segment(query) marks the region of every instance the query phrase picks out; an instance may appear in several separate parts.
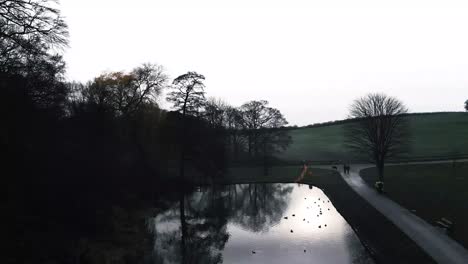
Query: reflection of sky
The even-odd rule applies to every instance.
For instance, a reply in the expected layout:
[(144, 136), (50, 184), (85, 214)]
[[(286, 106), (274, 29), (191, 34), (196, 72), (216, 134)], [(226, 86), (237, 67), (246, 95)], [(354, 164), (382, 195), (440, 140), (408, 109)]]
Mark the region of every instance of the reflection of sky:
[[(225, 263), (352, 263), (356, 258), (364, 253), (364, 249), (348, 224), (336, 210), (322, 191), (316, 188), (309, 189), (308, 185), (301, 185), (291, 184), (294, 188), (291, 194), (290, 203), (284, 214), (288, 219), (283, 218), (278, 224), (272, 227), (265, 232), (252, 232), (232, 223), (228, 223), (228, 232), (230, 236), (223, 253), (223, 259)], [(371, 263), (370, 258), (365, 258), (363, 263)], [(359, 252), (349, 252), (350, 250)]]
[[(199, 217), (191, 218), (190, 222), (192, 227), (194, 223), (206, 224), (209, 218), (204, 210), (210, 207), (217, 197), (222, 199), (224, 205), (230, 213), (227, 217), (227, 224), (220, 229), (216, 228), (210, 232), (229, 233), (229, 238), (224, 246), (222, 256), (224, 263), (361, 263), (373, 263), (350, 226), (336, 210), (325, 194), (319, 189), (314, 187), (310, 189), (308, 185), (296, 184), (267, 184), (251, 185), (229, 185), (215, 196), (210, 188), (192, 194), (186, 198), (186, 215), (197, 213)], [(178, 205), (161, 213), (154, 218), (155, 252), (159, 259), (156, 263), (177, 263), (181, 261), (180, 248), (181, 228), (180, 221), (179, 208)], [(223, 247), (216, 248), (215, 243), (198, 245), (209, 250), (214, 257)], [(204, 238), (209, 234), (199, 229), (196, 233), (197, 239)], [(191, 252), (193, 257), (207, 260), (197, 254), (207, 254), (206, 250), (198, 252)], [(210, 217), (222, 217), (221, 211), (217, 209)], [(196, 243), (191, 236), (186, 242)], [(193, 210), (188, 214), (189, 207)], [(256, 206), (252, 206), (255, 200)], [(188, 246), (188, 250), (194, 250)]]
[(166, 211), (156, 216), (153, 220), (153, 234), (155, 234), (156, 238), (154, 242), (154, 248), (157, 256), (156, 263), (177, 263), (181, 261), (178, 259), (179, 253), (179, 245), (180, 241), (178, 239), (180, 236), (180, 221), (178, 221), (179, 217), (177, 213), (177, 207), (170, 210)]

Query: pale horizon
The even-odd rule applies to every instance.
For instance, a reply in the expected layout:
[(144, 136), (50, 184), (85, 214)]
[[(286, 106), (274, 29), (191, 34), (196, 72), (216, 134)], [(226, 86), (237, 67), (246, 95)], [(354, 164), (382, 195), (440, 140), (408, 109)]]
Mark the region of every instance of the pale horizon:
[[(237, 1), (231, 4), (222, 4), (217, 1), (123, 1), (82, 1), (60, 0), (60, 7), (70, 30), (70, 47), (65, 49), (64, 56), (67, 63), (67, 80), (86, 82), (106, 71), (126, 71), (147, 62), (163, 65), (171, 79), (188, 71), (195, 71), (206, 76), (206, 97), (217, 97), (236, 107), (250, 100), (267, 100), (284, 114), (290, 125), (305, 125), (347, 118), (348, 105), (355, 99), (371, 92), (381, 92), (401, 99), (412, 112), (463, 111), (463, 103), (468, 97), (468, 36), (463, 32), (468, 24), (467, 5), (461, 1), (447, 1), (439, 4), (435, 1), (397, 1), (390, 4), (379, 4), (369, 1), (361, 1), (351, 4), (344, 1), (330, 1), (320, 4), (297, 1), (257, 1), (252, 4), (246, 1)], [(163, 108), (170, 109), (170, 105), (161, 98)]]

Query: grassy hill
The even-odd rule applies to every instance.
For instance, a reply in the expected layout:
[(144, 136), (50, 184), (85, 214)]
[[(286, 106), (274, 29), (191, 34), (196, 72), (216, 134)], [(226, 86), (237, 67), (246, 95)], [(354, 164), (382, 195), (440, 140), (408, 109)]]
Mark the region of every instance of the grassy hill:
[[(446, 113), (427, 113), (411, 114), (406, 116), (410, 125), (411, 134), (410, 151), (407, 158), (412, 160), (421, 159), (440, 159), (458, 156), (468, 156), (468, 113), (460, 112), (448, 112)], [(289, 130), (293, 140), (293, 142), (287, 150), (278, 156), (281, 160), (290, 161), (309, 160), (316, 161), (349, 160), (362, 159), (362, 155), (358, 153), (348, 153), (343, 145), (344, 139), (344, 131), (349, 122), (338, 122), (335, 124), (317, 125)]]

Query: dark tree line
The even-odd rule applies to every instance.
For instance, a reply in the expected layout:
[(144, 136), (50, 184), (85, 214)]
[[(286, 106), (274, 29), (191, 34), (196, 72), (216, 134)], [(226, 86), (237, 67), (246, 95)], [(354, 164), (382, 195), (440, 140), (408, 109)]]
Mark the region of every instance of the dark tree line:
[[(139, 201), (154, 201), (161, 193), (175, 190), (203, 177), (213, 179), (223, 174), (229, 159), (244, 161), (251, 159), (268, 160), (274, 152), (285, 147), (288, 137), (275, 129), (287, 123), (281, 113), (264, 102), (247, 114), (247, 107), (234, 108), (215, 100), (205, 100), (203, 76), (195, 72), (189, 72), (174, 79), (173, 84), (161, 65), (143, 64), (127, 72), (111, 72), (102, 74), (87, 83), (65, 82), (65, 63), (60, 53), (67, 45), (68, 29), (54, 1), (42, 0), (0, 0), (0, 88), (3, 93), (0, 99), (0, 112), (3, 118), (0, 140), (3, 157), (2, 188), (5, 198), (0, 202), (8, 215), (8, 231), (5, 235), (11, 241), (27, 241), (21, 245), (11, 242), (7, 251), (18, 256), (18, 263), (35, 262), (30, 257), (47, 258), (52, 252), (40, 249), (33, 253), (34, 245), (57, 243), (53, 250), (68, 256), (79, 253), (69, 251), (74, 245), (59, 244), (61, 240), (77, 241), (85, 237), (94, 237), (108, 229), (113, 204), (133, 206)], [(168, 100), (174, 104), (174, 111), (161, 110), (157, 103), (163, 89), (171, 89)], [(255, 126), (249, 126), (252, 118), (263, 120)], [(28, 239), (30, 234), (47, 242)], [(66, 238), (54, 239), (65, 234)], [(61, 258), (61, 263), (69, 262)]]
[(292, 141), (287, 130), (283, 129), (288, 123), (282, 114), (279, 110), (268, 106), (268, 102), (264, 100), (256, 101), (250, 101), (236, 108), (229, 105), (219, 100), (213, 99), (207, 101), (205, 117), (213, 127), (225, 127), (227, 134), (228, 150), (228, 155), (233, 162), (251, 162), (252, 164), (261, 165), (267, 168), (273, 164), (275, 154), (285, 150)]

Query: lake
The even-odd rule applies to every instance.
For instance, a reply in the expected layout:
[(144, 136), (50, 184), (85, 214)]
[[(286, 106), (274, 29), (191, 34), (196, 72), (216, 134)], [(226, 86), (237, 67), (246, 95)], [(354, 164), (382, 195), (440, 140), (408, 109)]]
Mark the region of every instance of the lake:
[(269, 184), (240, 184), (210, 187), (200, 187), (195, 192), (181, 196), (178, 202), (150, 219), (149, 224), (154, 236), (155, 244), (152, 259), (159, 263), (360, 263), (374, 263), (353, 230), (346, 221), (337, 211), (327, 196), (319, 189), (310, 185), (300, 184)]

